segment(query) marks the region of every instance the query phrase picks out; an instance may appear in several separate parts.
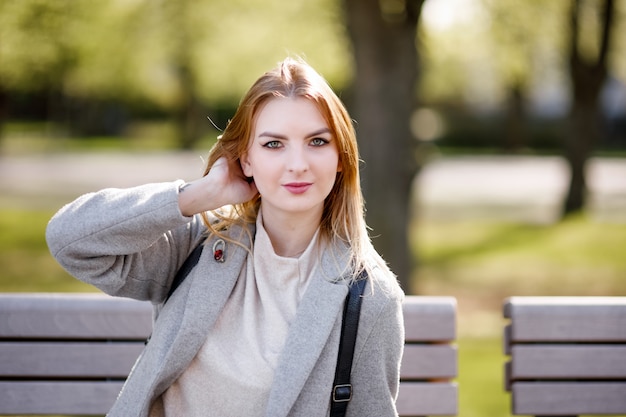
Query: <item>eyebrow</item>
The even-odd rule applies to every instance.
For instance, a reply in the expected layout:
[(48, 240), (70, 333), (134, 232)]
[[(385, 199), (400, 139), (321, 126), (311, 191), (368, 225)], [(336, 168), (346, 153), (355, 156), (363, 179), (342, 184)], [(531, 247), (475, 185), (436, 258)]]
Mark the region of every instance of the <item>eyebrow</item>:
[[(258, 137), (267, 137), (279, 139), (286, 139), (288, 138), (284, 135), (277, 133), (266, 131), (259, 134)], [(308, 134), (306, 137), (307, 138), (313, 137), (321, 134), (328, 133), (332, 133), (330, 129), (326, 127), (319, 129)]]

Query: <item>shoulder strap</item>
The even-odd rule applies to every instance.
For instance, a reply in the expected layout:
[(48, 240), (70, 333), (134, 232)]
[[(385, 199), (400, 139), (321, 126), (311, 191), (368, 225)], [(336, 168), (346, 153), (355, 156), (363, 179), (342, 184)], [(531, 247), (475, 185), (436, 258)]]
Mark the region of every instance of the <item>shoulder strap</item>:
[(186, 278), (189, 273), (197, 264), (205, 244), (200, 243), (192, 252), (185, 261), (179, 270), (178, 270), (176, 275), (168, 292), (168, 294), (164, 302), (164, 304), (166, 303), (174, 292)]
[[(200, 243), (192, 252), (185, 261), (181, 267), (177, 272), (163, 304), (167, 302), (176, 289), (177, 289), (197, 263), (203, 250), (204, 244)], [(144, 343), (146, 344), (151, 340), (151, 335), (149, 335)]]
[(350, 377), (359, 320), (362, 297), (367, 281), (367, 273), (364, 271), (359, 277), (350, 287), (345, 303), (343, 317), (339, 350), (331, 400), (331, 408), (330, 417), (340, 417), (345, 415), (348, 404), (352, 396), (352, 386), (350, 382)]

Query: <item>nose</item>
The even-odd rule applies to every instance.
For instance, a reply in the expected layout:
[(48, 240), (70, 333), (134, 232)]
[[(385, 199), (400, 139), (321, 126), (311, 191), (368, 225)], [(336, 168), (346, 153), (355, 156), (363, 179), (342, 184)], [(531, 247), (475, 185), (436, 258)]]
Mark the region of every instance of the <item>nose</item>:
[(291, 172), (295, 173), (308, 171), (309, 167), (308, 157), (305, 146), (292, 146), (288, 155), (287, 160), (287, 169)]

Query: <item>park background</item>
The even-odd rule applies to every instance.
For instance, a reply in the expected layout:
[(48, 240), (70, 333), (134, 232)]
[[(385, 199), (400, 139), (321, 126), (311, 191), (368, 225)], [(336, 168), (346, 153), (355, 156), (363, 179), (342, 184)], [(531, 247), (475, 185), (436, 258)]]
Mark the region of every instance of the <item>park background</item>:
[[(83, 193), (110, 186), (123, 187), (147, 182), (195, 178), (203, 172), (203, 158), (233, 112), (240, 97), (258, 75), (289, 54), (304, 57), (330, 81), (355, 118), (364, 160), (364, 184), (373, 238), (410, 294), (456, 296), (458, 303), (460, 417), (510, 417), (509, 399), (503, 388), (502, 301), (513, 295), (626, 295), (626, 3), (617, 1), (405, 0), (313, 0), (305, 2), (209, 0), (107, 0), (94, 3), (83, 0), (0, 0), (0, 291), (74, 292), (95, 290), (69, 277), (49, 255), (43, 238), (47, 220), (63, 204)], [(578, 208), (569, 204), (573, 153), (582, 158), (583, 185)], [(379, 224), (377, 212), (399, 212), (394, 225)], [(377, 103), (372, 112), (362, 103)], [(592, 125), (575, 124), (590, 118)]]

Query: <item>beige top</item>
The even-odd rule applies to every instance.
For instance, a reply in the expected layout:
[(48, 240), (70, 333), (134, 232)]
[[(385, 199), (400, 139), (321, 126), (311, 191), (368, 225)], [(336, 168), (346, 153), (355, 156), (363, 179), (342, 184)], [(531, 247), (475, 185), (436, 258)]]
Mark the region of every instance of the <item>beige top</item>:
[(220, 416), (242, 416), (251, 417), (264, 415), (265, 407), (273, 380), (274, 371), (291, 323), (304, 292), (315, 271), (318, 258), (317, 232), (305, 252), (297, 258), (287, 258), (276, 255), (259, 214), (257, 225), (253, 256), (249, 256), (231, 295), (203, 346), (185, 372), (163, 395), (164, 414), (169, 417)]

